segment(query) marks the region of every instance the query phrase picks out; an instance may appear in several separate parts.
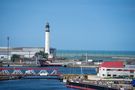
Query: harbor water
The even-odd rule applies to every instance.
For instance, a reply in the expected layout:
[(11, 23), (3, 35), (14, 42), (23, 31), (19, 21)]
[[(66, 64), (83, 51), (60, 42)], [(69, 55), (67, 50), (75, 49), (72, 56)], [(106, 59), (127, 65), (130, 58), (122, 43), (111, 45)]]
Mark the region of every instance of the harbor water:
[[(60, 80), (54, 79), (20, 79), (16, 80), (10, 80), (0, 81), (0, 90), (76, 90), (78, 89), (67, 88), (65, 84), (66, 83), (61, 82)], [(76, 68), (60, 67), (46, 67), (49, 68), (58, 68), (58, 72), (60, 72), (62, 74), (83, 74), (81, 73), (86, 74), (96, 74), (96, 70), (93, 68)], [(27, 68), (25, 67), (19, 67), (22, 68)], [(41, 68), (43, 67), (39, 67), (37, 68)], [(35, 68), (37, 67), (32, 67)]]
[(78, 89), (67, 88), (64, 83), (59, 81), (60, 80), (50, 79), (51, 80), (47, 79), (21, 79), (23, 80), (19, 79), (21, 80), (12, 80), (4, 81), (0, 81), (0, 90), (76, 90)]

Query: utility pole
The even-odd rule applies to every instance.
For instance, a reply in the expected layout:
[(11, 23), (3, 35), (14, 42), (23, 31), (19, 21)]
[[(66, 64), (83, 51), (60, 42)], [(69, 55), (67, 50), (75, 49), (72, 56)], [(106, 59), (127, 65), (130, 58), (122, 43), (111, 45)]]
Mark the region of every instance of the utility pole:
[(86, 64), (88, 61), (88, 54), (86, 52)]
[(8, 35), (7, 40), (7, 58), (9, 61), (9, 39), (10, 39)]

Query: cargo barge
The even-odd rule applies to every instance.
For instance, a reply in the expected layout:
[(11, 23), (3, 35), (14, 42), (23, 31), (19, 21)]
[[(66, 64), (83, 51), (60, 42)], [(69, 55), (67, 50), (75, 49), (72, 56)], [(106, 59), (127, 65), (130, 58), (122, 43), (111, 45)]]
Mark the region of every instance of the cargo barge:
[(74, 88), (84, 90), (118, 90), (114, 88), (112, 88), (101, 86), (96, 85), (92, 84), (86, 84), (78, 82), (73, 82), (67, 81), (66, 86), (70, 88)]

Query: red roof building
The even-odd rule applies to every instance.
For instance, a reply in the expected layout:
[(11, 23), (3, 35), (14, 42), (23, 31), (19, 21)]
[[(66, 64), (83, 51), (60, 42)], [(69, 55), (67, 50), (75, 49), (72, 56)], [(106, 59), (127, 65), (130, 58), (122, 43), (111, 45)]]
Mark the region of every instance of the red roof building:
[(103, 62), (99, 67), (99, 71), (97, 75), (100, 77), (104, 77), (102, 78), (107, 77), (115, 77), (113, 78), (123, 76), (133, 77), (131, 78), (135, 77), (135, 68), (131, 68), (127, 67), (126, 66), (123, 61), (109, 61), (107, 62)]
[(98, 67), (102, 68), (100, 67), (113, 68), (124, 68), (124, 62), (120, 61), (107, 61), (109, 62), (104, 62)]

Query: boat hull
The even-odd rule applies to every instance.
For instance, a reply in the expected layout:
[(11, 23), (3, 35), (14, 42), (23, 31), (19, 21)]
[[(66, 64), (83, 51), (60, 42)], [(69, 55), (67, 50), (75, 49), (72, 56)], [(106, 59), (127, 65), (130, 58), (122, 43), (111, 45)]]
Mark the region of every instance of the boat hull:
[(39, 60), (40, 66), (43, 67), (54, 66), (56, 66), (59, 67), (64, 65), (57, 63), (48, 63), (47, 61), (43, 60)]
[(94, 85), (90, 84), (78, 83), (74, 82), (70, 82), (68, 81), (66, 86), (70, 88), (75, 88), (83, 90), (117, 90), (117, 89), (106, 87)]

